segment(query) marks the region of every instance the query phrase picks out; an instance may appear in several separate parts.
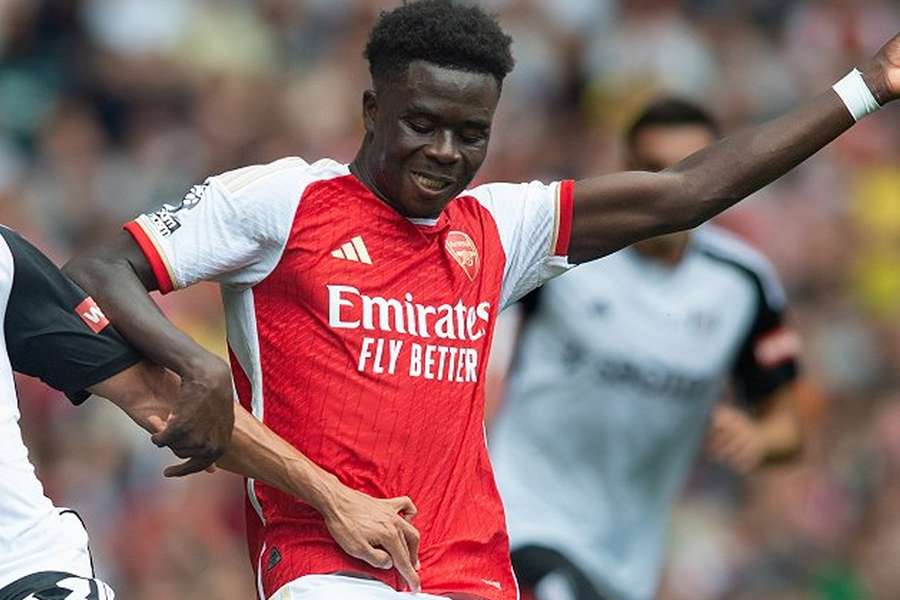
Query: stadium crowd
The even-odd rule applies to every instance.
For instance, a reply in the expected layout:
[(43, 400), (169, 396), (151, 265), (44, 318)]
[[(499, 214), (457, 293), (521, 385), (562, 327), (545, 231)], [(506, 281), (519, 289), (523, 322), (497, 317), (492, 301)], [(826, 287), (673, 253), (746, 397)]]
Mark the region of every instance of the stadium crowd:
[[(373, 17), (393, 0), (0, 0), (0, 221), (22, 232), (60, 263), (116, 229), (137, 212), (178, 198), (207, 174), (290, 155), (351, 160), (361, 131), (360, 97), (369, 80), (361, 51)], [(805, 393), (801, 412), (809, 441), (800, 462), (743, 480), (714, 465), (700, 464), (674, 519), (671, 556), (660, 597), (669, 600), (777, 598), (876, 599), (900, 596), (900, 340), (900, 111), (862, 123), (809, 163), (717, 220), (761, 248), (776, 264), (788, 288), (794, 322), (804, 338)], [(507, 82), (481, 181), (572, 178), (616, 169), (621, 129), (643, 103), (663, 91), (704, 102), (731, 129), (777, 114), (830, 84), (900, 29), (900, 6), (894, 0), (490, 0), (513, 39), (517, 67)], [(20, 379), (22, 426), (40, 476), (55, 503), (79, 509), (88, 524), (97, 571), (127, 599), (246, 599), (255, 593), (242, 537), (243, 495), (239, 479), (223, 473), (167, 482), (160, 471), (173, 457), (152, 448), (144, 434), (99, 400), (77, 409), (36, 381)], [(206, 345), (224, 353), (224, 331), (215, 288), (202, 286), (160, 301), (176, 323)]]

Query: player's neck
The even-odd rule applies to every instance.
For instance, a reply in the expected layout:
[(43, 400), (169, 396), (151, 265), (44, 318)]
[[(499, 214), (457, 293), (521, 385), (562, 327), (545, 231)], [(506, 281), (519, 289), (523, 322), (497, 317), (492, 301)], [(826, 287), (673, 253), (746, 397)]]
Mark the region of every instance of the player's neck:
[(364, 143), (360, 148), (356, 156), (353, 161), (349, 166), (350, 171), (369, 191), (383, 202), (401, 214), (403, 214), (401, 208), (388, 197), (379, 190), (371, 171), (368, 166), (366, 158), (366, 144)]
[(677, 240), (650, 240), (636, 244), (632, 247), (638, 254), (644, 258), (661, 264), (667, 267), (672, 268), (676, 267), (683, 259), (687, 250), (689, 239), (687, 237)]

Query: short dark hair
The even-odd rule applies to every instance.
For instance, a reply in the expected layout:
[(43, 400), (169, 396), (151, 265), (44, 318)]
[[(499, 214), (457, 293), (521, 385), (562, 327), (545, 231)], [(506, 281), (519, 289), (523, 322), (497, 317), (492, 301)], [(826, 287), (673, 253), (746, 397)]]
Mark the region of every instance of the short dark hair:
[(637, 137), (641, 130), (652, 126), (668, 126), (691, 125), (706, 127), (714, 137), (719, 137), (721, 132), (719, 124), (711, 114), (704, 108), (690, 101), (675, 97), (662, 97), (647, 105), (633, 122), (626, 132), (626, 141), (629, 147), (633, 147)]
[(501, 28), (495, 16), (487, 14), (478, 5), (467, 6), (448, 0), (420, 0), (404, 3), (395, 9), (382, 12), (372, 30), (364, 54), (369, 62), (370, 73), (375, 81), (403, 72), (412, 61), (421, 60), (437, 65), (471, 72), (492, 74), (500, 85), (514, 65), (510, 47), (512, 40)]

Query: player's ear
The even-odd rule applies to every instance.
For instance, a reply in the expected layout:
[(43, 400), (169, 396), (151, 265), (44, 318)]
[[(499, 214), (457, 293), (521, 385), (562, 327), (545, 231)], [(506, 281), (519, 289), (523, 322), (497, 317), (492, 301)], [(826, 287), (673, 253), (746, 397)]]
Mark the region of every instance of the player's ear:
[(364, 124), (365, 130), (368, 135), (374, 133), (378, 107), (377, 104), (377, 95), (374, 89), (368, 89), (363, 94), (362, 103)]

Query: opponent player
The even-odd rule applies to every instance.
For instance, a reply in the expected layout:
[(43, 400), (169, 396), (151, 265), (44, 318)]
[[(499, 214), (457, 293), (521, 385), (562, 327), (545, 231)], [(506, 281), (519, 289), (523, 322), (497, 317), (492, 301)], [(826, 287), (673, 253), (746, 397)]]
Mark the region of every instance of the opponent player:
[[(654, 596), (662, 560), (665, 531), (673, 503), (704, 440), (713, 409), (730, 378), (740, 398), (755, 409), (755, 418), (724, 404), (715, 413), (710, 441), (714, 456), (743, 473), (767, 461), (784, 459), (800, 450), (800, 431), (792, 409), (798, 336), (784, 322), (784, 295), (768, 261), (732, 236), (707, 225), (695, 234), (680, 232), (646, 240), (599, 261), (590, 262), (524, 298), (525, 316), (505, 401), (490, 431), (491, 456), (506, 511), (514, 566), (521, 587), (530, 592), (551, 571), (564, 575), (575, 600), (646, 600)], [(662, 171), (714, 142), (719, 129), (701, 108), (676, 99), (662, 99), (648, 106), (626, 134), (627, 167), (635, 170)]]
[[(240, 397), (253, 413), (348, 487), (376, 497), (410, 495), (419, 507), (420, 546), (397, 530), (378, 544), (422, 562), (417, 576), (406, 581), (430, 594), (504, 600), (516, 597), (501, 504), (493, 481), (483, 434), (483, 373), (498, 310), (571, 265), (604, 255), (640, 239), (695, 226), (792, 168), (870, 112), (900, 93), (900, 35), (858, 73), (781, 119), (726, 139), (661, 173), (630, 172), (573, 182), (486, 185), (464, 193), (485, 158), (503, 78), (511, 69), (510, 38), (479, 7), (442, 0), (421, 0), (383, 14), (372, 31), (366, 50), (375, 87), (363, 93), (364, 138), (352, 165), (289, 158), (212, 177), (185, 198), (127, 224), (128, 233), (72, 264), (70, 271), (122, 325), (123, 335), (166, 367), (180, 357), (200, 357), (202, 352), (161, 315), (146, 290), (172, 291), (206, 279), (222, 284), (234, 380)], [(406, 586), (384, 556), (371, 558), (346, 540), (347, 528), (336, 527), (333, 504), (299, 504), (276, 490), (250, 480), (247, 485), (249, 546), (262, 583), (261, 597), (328, 598), (393, 597)]]
[[(84, 526), (75, 511), (55, 508), (45, 495), (29, 461), (18, 425), (19, 412), (12, 370), (35, 376), (67, 394), (78, 405), (93, 392), (109, 398), (144, 428), (155, 432), (167, 426), (182, 383), (177, 376), (145, 362), (119, 337), (95, 302), (67, 278), (49, 260), (16, 233), (0, 225), (0, 313), (4, 326), (0, 334), (0, 600), (52, 600), (62, 598), (74, 600), (109, 600), (114, 594), (106, 584), (94, 577)], [(303, 458), (299, 453), (233, 402), (235, 426), (229, 449), (218, 465), (243, 475), (257, 477), (291, 494), (306, 499), (332, 477)], [(380, 512), (387, 518), (408, 504), (401, 500), (384, 502)], [(192, 460), (166, 470), (169, 475), (185, 474), (193, 470)], [(367, 514), (365, 523), (378, 517)]]

